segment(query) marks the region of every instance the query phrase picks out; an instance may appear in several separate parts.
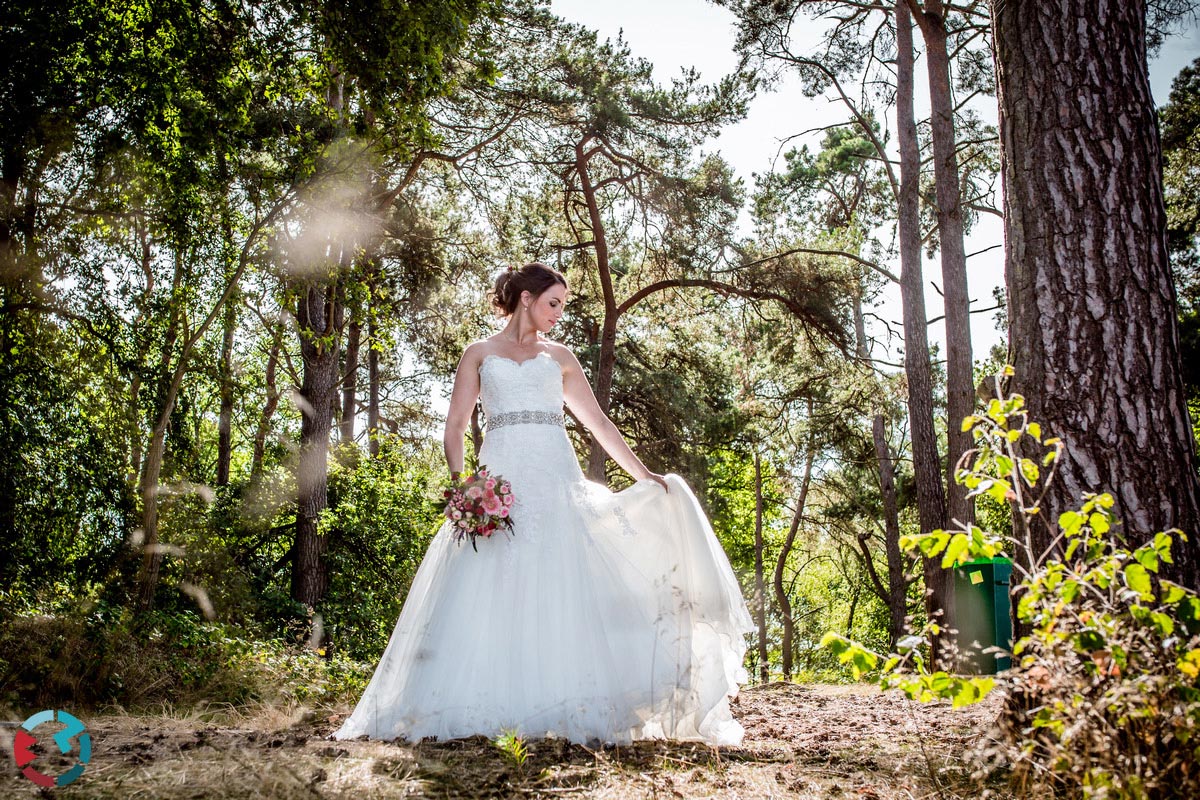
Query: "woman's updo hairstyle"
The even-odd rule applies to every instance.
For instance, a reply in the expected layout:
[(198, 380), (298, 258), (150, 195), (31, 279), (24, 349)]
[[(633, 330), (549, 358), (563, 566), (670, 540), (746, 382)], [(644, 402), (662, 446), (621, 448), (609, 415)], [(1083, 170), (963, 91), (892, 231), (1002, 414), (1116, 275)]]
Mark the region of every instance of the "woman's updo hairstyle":
[(540, 262), (532, 262), (518, 268), (510, 267), (500, 273), (495, 282), (493, 290), (492, 304), (501, 315), (508, 316), (514, 314), (523, 291), (528, 291), (535, 298), (554, 285), (559, 284), (567, 288), (567, 280), (562, 273)]

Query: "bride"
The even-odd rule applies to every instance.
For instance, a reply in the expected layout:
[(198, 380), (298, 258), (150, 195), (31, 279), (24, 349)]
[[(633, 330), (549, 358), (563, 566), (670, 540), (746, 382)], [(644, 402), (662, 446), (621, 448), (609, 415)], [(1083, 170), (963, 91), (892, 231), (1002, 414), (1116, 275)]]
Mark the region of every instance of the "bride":
[[(568, 348), (543, 337), (562, 317), (568, 289), (564, 275), (544, 265), (535, 262), (500, 274), (495, 284), (493, 303), (508, 320), (502, 332), (466, 347), (458, 367), (445, 428), (445, 457), (455, 478), (463, 468), (464, 434), (477, 399), (482, 399), (487, 431), (478, 462), (510, 482), (516, 499), (511, 510), (513, 529), (476, 539), (477, 551), (456, 542), (449, 522), (436, 533), (420, 565), (388, 645), (363, 696), (334, 738), (446, 739), (514, 729), (524, 737), (559, 736), (578, 743), (628, 743), (636, 739), (665, 738), (732, 745), (742, 742), (743, 729), (730, 713), (728, 701), (748, 678), (742, 662), (752, 621), (730, 565), (692, 491), (678, 475), (656, 475), (642, 463), (598, 405), (579, 362)], [(564, 426), (563, 403), (637, 483), (616, 494), (584, 477)]]

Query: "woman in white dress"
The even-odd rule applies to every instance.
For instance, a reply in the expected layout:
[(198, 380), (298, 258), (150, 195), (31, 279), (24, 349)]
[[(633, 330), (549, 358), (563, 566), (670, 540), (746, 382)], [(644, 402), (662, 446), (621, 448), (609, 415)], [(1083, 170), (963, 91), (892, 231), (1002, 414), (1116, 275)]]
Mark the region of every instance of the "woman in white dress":
[[(690, 487), (677, 475), (658, 475), (647, 469), (599, 407), (580, 364), (569, 349), (543, 337), (561, 318), (568, 295), (563, 274), (537, 262), (499, 275), (492, 301), (508, 319), (504, 330), (465, 349), (457, 371), (445, 431), (445, 455), (452, 474), (462, 471), (464, 434), (477, 399), (481, 398), (487, 427), (478, 462), (512, 484), (512, 529), (476, 539), (477, 550), (456, 541), (449, 522), (440, 527), (419, 567), (386, 650), (362, 698), (334, 738), (446, 739), (513, 729), (528, 739), (551, 735), (582, 743), (625, 743), (644, 738), (699, 740), (715, 745), (740, 744), (744, 731), (730, 713), (728, 701), (746, 680), (744, 634), (755, 629), (733, 571)], [(585, 478), (564, 428), (563, 403), (637, 483), (618, 493)]]

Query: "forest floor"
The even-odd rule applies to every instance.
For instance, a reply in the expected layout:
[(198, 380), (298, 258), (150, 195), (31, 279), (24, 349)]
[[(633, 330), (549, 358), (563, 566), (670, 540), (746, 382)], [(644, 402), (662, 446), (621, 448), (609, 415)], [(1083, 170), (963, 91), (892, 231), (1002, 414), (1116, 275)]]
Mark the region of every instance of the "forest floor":
[[(92, 737), (94, 755), (81, 778), (65, 788), (41, 789), (19, 774), (12, 760), (12, 727), (0, 728), (0, 756), (9, 764), (0, 775), (0, 798), (190, 798), (459, 798), (556, 797), (625, 800), (632, 798), (833, 798), (876, 800), (977, 796), (959, 754), (991, 736), (999, 701), (995, 698), (955, 711), (946, 704), (918, 704), (897, 692), (881, 693), (876, 687), (776, 683), (743, 689), (731, 707), (747, 732), (742, 746), (715, 749), (698, 743), (651, 741), (593, 749), (556, 739), (529, 740), (523, 766), (483, 736), (413, 745), (367, 741), (335, 741), (328, 738), (348, 709), (296, 709), (289, 713), (265, 708), (253, 714), (211, 711), (152, 715), (80, 714)], [(64, 772), (70, 763), (56, 764), (48, 754), (35, 761), (49, 774)]]

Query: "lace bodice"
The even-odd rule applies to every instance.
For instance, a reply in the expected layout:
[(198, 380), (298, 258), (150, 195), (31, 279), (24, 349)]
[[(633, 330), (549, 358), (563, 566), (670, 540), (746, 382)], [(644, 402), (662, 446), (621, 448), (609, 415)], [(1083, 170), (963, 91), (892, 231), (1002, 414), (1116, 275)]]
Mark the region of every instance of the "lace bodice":
[(480, 368), (481, 398), (485, 415), (490, 419), (498, 415), (519, 412), (548, 412), (559, 414), (563, 411), (563, 390), (561, 369), (555, 359), (544, 352), (521, 363), (493, 353), (485, 356)]

